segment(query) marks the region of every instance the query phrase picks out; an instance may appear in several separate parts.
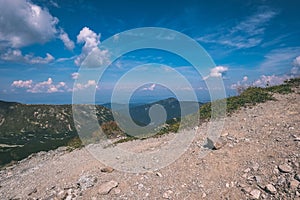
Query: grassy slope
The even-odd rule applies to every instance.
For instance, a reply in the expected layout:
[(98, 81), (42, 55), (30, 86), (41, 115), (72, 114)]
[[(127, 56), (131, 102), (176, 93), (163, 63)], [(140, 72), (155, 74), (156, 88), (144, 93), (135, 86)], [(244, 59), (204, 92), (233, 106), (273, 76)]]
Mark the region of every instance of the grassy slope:
[[(262, 103), (271, 100), (277, 100), (273, 96), (274, 93), (287, 94), (293, 92), (293, 87), (300, 87), (300, 78), (291, 79), (286, 81), (280, 85), (263, 88), (257, 87), (250, 87), (244, 90), (240, 95), (231, 97), (225, 99), (227, 106), (226, 111), (227, 115), (231, 114), (235, 111), (243, 107), (248, 106), (253, 106), (259, 103)], [(180, 119), (176, 119), (178, 120), (173, 120), (168, 122), (160, 131), (156, 136), (159, 136), (171, 132), (177, 132), (180, 123)], [(199, 113), (200, 117), (200, 123), (209, 120), (211, 117), (211, 109), (212, 103), (206, 103), (200, 107)], [(128, 136), (127, 138), (118, 141), (117, 143), (124, 142), (136, 139), (136, 138)], [(193, 127), (188, 124), (186, 124), (185, 127)], [(224, 100), (218, 100), (223, 102)]]

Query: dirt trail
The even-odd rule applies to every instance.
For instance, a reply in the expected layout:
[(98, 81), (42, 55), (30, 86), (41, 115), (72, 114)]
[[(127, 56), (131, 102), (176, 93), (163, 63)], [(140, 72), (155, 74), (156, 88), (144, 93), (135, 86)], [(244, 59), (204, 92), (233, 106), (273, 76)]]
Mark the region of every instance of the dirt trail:
[[(209, 123), (202, 124), (199, 128), (195, 139), (185, 153), (178, 159), (170, 165), (157, 171), (151, 171), (143, 173), (127, 173), (107, 168), (93, 157), (90, 153), (83, 149), (68, 152), (63, 148), (48, 152), (41, 152), (30, 157), (9, 168), (0, 171), (0, 199), (132, 199), (275, 199), (300, 199), (300, 103), (300, 96), (298, 92), (286, 95), (273, 95), (278, 101), (271, 101), (249, 108), (243, 108), (226, 119), (225, 126), (222, 132), (222, 136), (226, 142), (225, 146), (217, 150), (210, 151), (204, 158), (199, 155), (204, 149), (199, 143), (203, 138)], [(158, 148), (175, 135), (171, 134), (158, 138), (153, 138), (141, 141), (129, 142), (119, 145), (124, 148), (130, 148), (134, 151), (143, 152)]]

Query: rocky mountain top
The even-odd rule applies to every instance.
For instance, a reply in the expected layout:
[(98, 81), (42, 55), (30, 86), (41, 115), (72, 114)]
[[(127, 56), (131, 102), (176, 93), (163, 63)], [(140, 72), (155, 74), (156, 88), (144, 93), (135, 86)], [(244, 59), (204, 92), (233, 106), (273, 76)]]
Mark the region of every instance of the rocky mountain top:
[[(84, 148), (69, 152), (63, 147), (53, 151), (36, 153), (12, 166), (6, 168), (0, 171), (0, 199), (139, 199), (300, 199), (300, 113), (300, 96), (299, 88), (296, 92), (287, 94), (274, 94), (274, 100), (241, 109), (226, 118), (224, 127), (221, 134), (221, 143), (203, 157), (201, 153), (203, 148), (200, 141), (206, 140), (206, 133), (210, 122), (203, 123), (197, 129), (195, 138), (184, 154), (169, 166), (158, 170), (151, 169), (144, 173), (127, 173), (115, 170), (113, 166), (106, 166), (98, 161)], [(153, 150), (159, 151), (165, 142), (170, 141), (175, 134), (168, 134), (158, 138), (151, 138), (144, 140), (136, 140), (119, 144), (118, 147), (139, 152), (145, 152)]]

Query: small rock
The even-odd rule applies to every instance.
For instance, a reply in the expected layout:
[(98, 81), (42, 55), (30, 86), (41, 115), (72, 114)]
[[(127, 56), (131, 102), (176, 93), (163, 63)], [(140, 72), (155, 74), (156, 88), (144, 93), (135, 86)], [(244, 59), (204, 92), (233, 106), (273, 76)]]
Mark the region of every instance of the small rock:
[(223, 138), (221, 137), (219, 138), (215, 141), (211, 140), (213, 139), (207, 138), (207, 142), (204, 146), (204, 147), (214, 150), (218, 150), (222, 148), (222, 147), (226, 145), (226, 140)]
[(279, 177), (277, 181), (277, 185), (279, 186), (283, 186), (285, 184), (286, 180), (284, 177)]
[(111, 173), (115, 170), (111, 167), (105, 167), (101, 169), (101, 172), (107, 173)]
[(203, 193), (202, 196), (202, 198), (205, 198), (207, 196), (206, 193)]
[(246, 169), (242, 172), (246, 173), (250, 172), (251, 169), (249, 168)]
[(68, 195), (65, 199), (66, 200), (72, 200), (72, 195)]
[(145, 187), (144, 186), (143, 184), (138, 184), (138, 189), (141, 190)]
[(240, 184), (239, 182), (238, 187), (245, 188), (247, 186), (245, 184), (241, 183)]
[(299, 185), (299, 182), (296, 180), (294, 179), (289, 182), (289, 187), (294, 190), (295, 188), (296, 190)]
[(231, 186), (229, 185), (231, 184), (227, 183), (224, 185), (228, 188)]
[(169, 190), (167, 191), (163, 194), (163, 198), (166, 199), (170, 199), (171, 198), (171, 194), (173, 194), (173, 191)]
[(244, 187), (246, 188), (242, 188), (241, 190), (246, 193), (250, 193), (252, 190), (252, 188), (250, 187)]
[(260, 164), (257, 163), (253, 164), (252, 168), (255, 172), (256, 171), (259, 169), (259, 165)]
[(159, 172), (154, 173), (159, 177), (163, 177), (161, 173)]
[(67, 195), (67, 192), (63, 190), (60, 191), (60, 193), (59, 191), (57, 195), (58, 199), (65, 199)]
[(35, 188), (31, 189), (28, 193), (28, 196), (32, 195), (32, 194), (37, 192), (37, 188)]
[(265, 189), (268, 193), (272, 194), (276, 194), (277, 191), (275, 187), (271, 184), (267, 184), (265, 187)]
[(255, 179), (257, 183), (261, 183), (262, 181), (262, 180), (260, 176), (255, 176)]
[(93, 187), (96, 182), (97, 182), (97, 178), (91, 175), (84, 175), (80, 177), (78, 181), (78, 184), (81, 186), (82, 190), (86, 190), (88, 188)]
[(121, 193), (121, 190), (119, 188), (115, 188), (114, 191), (115, 194), (117, 195)]
[(286, 173), (291, 173), (293, 171), (292, 167), (287, 164), (281, 164), (283, 165), (279, 165), (278, 168), (281, 172)]
[(294, 141), (300, 141), (300, 137), (296, 137), (295, 139), (294, 137)]
[(259, 199), (261, 194), (260, 190), (256, 189), (255, 189), (251, 191), (250, 194), (251, 198), (254, 199)]
[(300, 174), (296, 174), (295, 177), (296, 180), (300, 181)]
[(98, 193), (102, 195), (105, 195), (109, 193), (113, 188), (117, 187), (119, 183), (115, 181), (112, 180), (112, 181), (107, 182), (101, 185), (100, 186), (98, 190)]

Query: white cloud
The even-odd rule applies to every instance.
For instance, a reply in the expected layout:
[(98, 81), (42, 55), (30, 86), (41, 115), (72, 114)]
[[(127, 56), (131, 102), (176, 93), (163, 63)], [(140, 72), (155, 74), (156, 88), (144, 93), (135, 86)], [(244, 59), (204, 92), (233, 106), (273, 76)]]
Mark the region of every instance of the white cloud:
[(70, 91), (76, 90), (74, 91), (80, 90), (87, 89), (87, 88), (96, 86), (96, 89), (97, 87), (98, 89), (97, 84), (95, 80), (88, 80), (87, 83), (83, 84), (84, 83), (76, 83), (74, 87), (73, 86), (73, 90), (72, 89), (68, 91)]
[(212, 33), (202, 37), (197, 38), (197, 40), (202, 42), (209, 43), (215, 43), (219, 44), (224, 45), (238, 49), (247, 48), (253, 47), (258, 45), (262, 42), (267, 23), (278, 14), (272, 10), (268, 10), (265, 8), (259, 8), (258, 12), (242, 21), (229, 29), (227, 24), (220, 27), (215, 28), (214, 30), (218, 29), (219, 31), (216, 33)]
[(45, 58), (39, 57), (33, 57), (29, 55), (26, 55), (25, 58), (29, 63), (34, 64), (44, 64), (54, 61), (55, 58), (51, 55), (52, 54), (47, 53)]
[(244, 76), (242, 80), (242, 82), (247, 82), (248, 80), (248, 76)]
[(288, 76), (288, 75), (279, 76), (273, 75), (262, 75), (260, 78), (253, 82), (252, 86), (263, 87), (277, 85), (281, 84), (286, 80), (292, 77)]
[(97, 48), (100, 43), (100, 39), (101, 35), (99, 33), (98, 35), (87, 27), (84, 27), (77, 36), (77, 43), (84, 43), (81, 54), (75, 59), (75, 63), (78, 67), (79, 66), (89, 53), (93, 50)]
[(73, 50), (75, 46), (74, 42), (71, 40), (70, 39), (67, 33), (62, 30), (61, 31), (59, 37), (63, 42), (65, 46), (68, 50)]
[(56, 84), (54, 84), (52, 78), (48, 78), (48, 79), (49, 80), (36, 83), (35, 83), (31, 80), (24, 80), (12, 81), (14, 82), (10, 85), (13, 87), (21, 88), (25, 88), (27, 92), (34, 93), (48, 93), (63, 92), (67, 91), (68, 88), (65, 82), (60, 82)]
[(73, 80), (74, 78), (74, 80), (78, 79), (79, 75), (79, 73), (77, 72), (75, 72), (71, 74)]
[[(56, 17), (52, 16), (47, 9), (34, 4), (30, 1), (18, 0), (10, 0), (8, 1), (0, 1), (0, 54), (2, 59), (6, 55), (1, 55), (9, 49), (13, 49), (16, 51), (23, 47), (38, 43), (43, 44), (55, 38), (60, 38), (68, 49), (74, 49), (74, 43), (69, 39), (68, 35), (64, 32), (62, 28), (56, 28), (59, 21)], [(46, 60), (36, 59), (31, 56), (29, 56), (28, 60), (32, 60), (33, 63), (40, 63), (38, 62), (46, 63), (54, 57), (47, 56)], [(14, 60), (22, 61), (22, 59), (5, 59), (8, 61), (16, 61)]]
[(33, 81), (32, 80), (28, 80), (22, 81), (24, 80), (20, 80), (16, 81), (12, 81), (14, 82), (10, 85), (18, 88), (31, 88), (32, 86)]
[(20, 62), (22, 62), (32, 64), (46, 64), (51, 62), (55, 60), (55, 59), (51, 54), (47, 53), (46, 56), (47, 57), (35, 57), (34, 55), (30, 54), (23, 55), (21, 51), (17, 49), (11, 50), (13, 49), (8, 49), (7, 52), (6, 52), (1, 55), (0, 54), (0, 59), (7, 61)]
[(299, 56), (295, 58), (293, 62), (293, 68), (291, 70), (291, 74), (295, 75), (296, 76), (300, 75), (300, 56)]
[(223, 77), (223, 74), (228, 71), (228, 67), (221, 66), (217, 66), (215, 67), (210, 70), (210, 74), (207, 76), (203, 77), (203, 80), (205, 80), (211, 77)]
[(11, 0), (9, 1), (0, 1), (0, 37), (1, 45), (7, 47), (19, 48), (30, 44), (39, 43), (44, 43), (55, 37), (55, 35), (57, 32), (56, 26), (58, 22), (58, 19), (50, 14), (48, 10), (42, 8), (34, 4), (29, 1), (19, 0)]
[(144, 91), (153, 91), (155, 89), (156, 85), (154, 82), (153, 85), (152, 83), (149, 87), (145, 87), (140, 90)]

